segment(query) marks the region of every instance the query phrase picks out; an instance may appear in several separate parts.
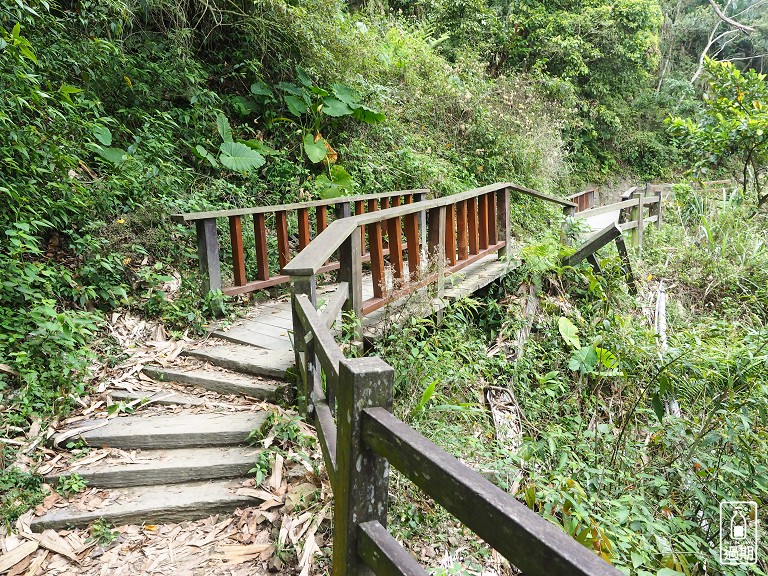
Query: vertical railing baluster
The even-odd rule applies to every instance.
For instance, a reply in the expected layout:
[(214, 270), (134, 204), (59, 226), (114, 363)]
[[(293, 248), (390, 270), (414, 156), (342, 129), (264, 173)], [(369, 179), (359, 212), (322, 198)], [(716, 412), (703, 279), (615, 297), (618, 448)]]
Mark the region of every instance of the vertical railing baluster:
[(504, 247), (499, 250), (499, 257), (500, 259), (511, 254), (511, 237), (510, 214), (510, 189), (504, 188), (496, 192), (497, 198), (497, 227), (501, 236), (501, 240), (505, 243)]
[(309, 212), (308, 208), (299, 208), (297, 212), (298, 220), (298, 230), (299, 250), (303, 250), (310, 242), (310, 235)]
[[(366, 251), (366, 228), (363, 224), (361, 227), (360, 225), (361, 249), (361, 254), (365, 255)], [(365, 202), (361, 200), (362, 201), (355, 201), (355, 216), (360, 215), (365, 213)]]
[(479, 253), (478, 230), (478, 211), (477, 198), (473, 197), (467, 200), (468, 222), (469, 248), (469, 255), (476, 255)]
[(343, 309), (347, 312), (351, 312), (356, 317), (354, 340), (362, 343), (363, 298), (362, 291), (362, 242), (359, 234), (356, 229), (342, 244), (339, 250), (339, 282), (348, 282), (349, 290), (349, 295)]
[(213, 217), (195, 221), (199, 264), (203, 278), (202, 289), (202, 295), (204, 296), (210, 291), (216, 291), (221, 290), (222, 286), (220, 264), (220, 258), (216, 219)]
[(488, 237), (488, 242), (489, 246), (495, 246), (498, 242), (498, 225), (496, 213), (496, 194), (492, 192), (486, 195), (487, 199), (486, 203), (487, 207)]
[(448, 265), (452, 266), (456, 264), (456, 228), (455, 224), (456, 220), (455, 213), (455, 206), (452, 204), (445, 207), (446, 209), (445, 238), (444, 242), (445, 246), (445, 254)]
[(370, 253), (370, 262), (372, 277), (374, 297), (379, 298), (383, 298), (386, 291), (385, 270), (384, 263), (382, 230), (381, 222), (377, 221), (367, 226), (368, 234), (368, 242)]
[(419, 213), (412, 213), (405, 216), (406, 237), (408, 260), (409, 278), (414, 281), (420, 277), (421, 267), (421, 252), (419, 230)]
[(257, 279), (263, 281), (269, 279), (269, 260), (266, 227), (266, 219), (264, 213), (256, 213), (254, 216), (254, 227), (255, 247), (257, 263)]
[(488, 248), (488, 204), (486, 195), (480, 195), (478, 198), (478, 244), (481, 251)]
[(402, 240), (401, 217), (387, 219), (387, 224), (389, 243), (389, 254), (390, 260), (393, 270), (393, 275), (395, 279), (400, 280), (403, 278), (403, 261)]
[(278, 260), (280, 269), (284, 268), (290, 259), (290, 250), (287, 220), (287, 215), (285, 211), (279, 211), (275, 213), (276, 227), (278, 246)]
[(231, 244), (234, 282), (235, 286), (242, 286), (246, 284), (246, 277), (245, 262), (241, 222), (241, 216), (229, 216), (229, 222), (230, 240)]
[(319, 235), (322, 231), (326, 229), (328, 225), (327, 216), (327, 206), (318, 206), (316, 209), (316, 234)]
[(457, 202), (456, 209), (457, 233), (458, 255), (458, 261), (467, 260), (469, 253), (467, 221), (467, 200)]

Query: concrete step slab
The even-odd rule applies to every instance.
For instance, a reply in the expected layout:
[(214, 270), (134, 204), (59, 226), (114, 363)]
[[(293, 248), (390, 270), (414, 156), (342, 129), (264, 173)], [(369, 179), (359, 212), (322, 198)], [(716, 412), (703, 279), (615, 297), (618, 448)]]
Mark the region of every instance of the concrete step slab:
[(213, 514), (230, 513), (236, 508), (260, 505), (262, 500), (246, 494), (236, 494), (241, 485), (241, 479), (227, 481), (204, 482), (134, 487), (111, 491), (106, 503), (98, 507), (70, 505), (64, 508), (52, 508), (46, 515), (32, 519), (31, 525), (32, 531), (39, 532), (49, 529), (57, 530), (71, 526), (82, 527), (102, 518), (108, 523), (116, 525), (129, 524), (157, 524), (205, 518)]
[(242, 412), (191, 414), (187, 413), (149, 416), (122, 416), (108, 420), (89, 420), (78, 422), (74, 430), (65, 430), (54, 436), (54, 445), (83, 439), (89, 446), (110, 447), (125, 449), (166, 449), (240, 445), (245, 444), (251, 431), (261, 427), (270, 412), (264, 411), (258, 412)]
[(233, 371), (248, 374), (283, 379), (287, 379), (289, 372), (293, 370), (295, 359), (294, 352), (285, 350), (270, 350), (236, 344), (207, 347), (187, 350), (182, 354), (190, 356)]
[(211, 448), (193, 448), (166, 450), (143, 450), (135, 454), (114, 455), (88, 465), (46, 476), (46, 480), (52, 485), (56, 484), (61, 476), (66, 476), (75, 472), (85, 479), (89, 487), (115, 488), (161, 484), (174, 484), (206, 480), (242, 477), (247, 476), (261, 451), (260, 449), (240, 446)]
[(252, 376), (228, 371), (205, 369), (178, 369), (166, 368), (156, 365), (148, 365), (143, 368), (143, 373), (157, 381), (166, 382), (173, 382), (186, 385), (196, 386), (222, 394), (239, 394), (265, 400), (275, 400), (278, 393), (278, 385), (273, 382), (261, 380)]

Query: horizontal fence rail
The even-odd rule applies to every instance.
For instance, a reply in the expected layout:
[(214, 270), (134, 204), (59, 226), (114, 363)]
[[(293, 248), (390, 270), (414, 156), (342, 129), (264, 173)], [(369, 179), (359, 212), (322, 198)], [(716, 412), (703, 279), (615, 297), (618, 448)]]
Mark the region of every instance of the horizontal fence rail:
[[(386, 531), (390, 466), (397, 469), (525, 573), (532, 576), (548, 574), (618, 576), (620, 572), (521, 503), (392, 415), (394, 369), (378, 357), (345, 358), (330, 329), (340, 309), (363, 310), (359, 287), (363, 246), (371, 253), (371, 269), (382, 255), (385, 243), (389, 244), (389, 264), (415, 285), (424, 282), (424, 269), (410, 264), (434, 251), (455, 266), (482, 253), (505, 248), (509, 239), (509, 193), (519, 188), (509, 184), (499, 184), (436, 200), (422, 202), (417, 206), (401, 205), (340, 220), (329, 226), (285, 268), (291, 277), (295, 356), (304, 410), (315, 425), (334, 494), (333, 575), (342, 576), (369, 574), (425, 576), (428, 572)], [(325, 261), (338, 249), (341, 279), (334, 293), (324, 296), (325, 308), (317, 310), (316, 275), (322, 271)], [(575, 204), (536, 193), (530, 195), (558, 203), (570, 215)], [(392, 289), (379, 298), (397, 296)], [(398, 250), (403, 250), (408, 258), (402, 261)]]
[[(310, 281), (316, 284), (315, 276), (325, 271), (325, 263), (335, 252), (339, 254), (339, 280), (349, 284), (349, 296), (343, 308), (361, 319), (367, 314), (429, 284), (437, 284), (439, 297), (442, 277), (460, 270), (494, 253), (503, 258), (511, 241), (510, 220), (510, 194), (516, 192), (559, 205), (565, 213), (572, 214), (576, 205), (572, 202), (509, 183), (500, 183), (441, 198), (417, 203), (406, 203), (376, 212), (371, 211), (332, 223), (283, 269), (301, 285)], [(362, 263), (370, 262), (374, 296), (363, 300), (362, 287)]]
[[(263, 289), (288, 282), (290, 277), (280, 272), (291, 260), (293, 250), (301, 251), (333, 221), (351, 216), (353, 207), (355, 215), (404, 204), (423, 201), (428, 193), (427, 189), (420, 189), (365, 195), (344, 197), (301, 203), (177, 214), (171, 216), (173, 222), (195, 224), (200, 268), (204, 278), (202, 293), (219, 290), (228, 295), (241, 294)], [(222, 280), (222, 261), (218, 233), (219, 221), (227, 221), (229, 229), (229, 243), (233, 284), (225, 287)], [(251, 278), (248, 273), (247, 255), (252, 247), (255, 253), (255, 274)], [(244, 227), (253, 225), (253, 246), (245, 246)], [(339, 268), (339, 262), (324, 262), (324, 271), (331, 271)], [(270, 250), (271, 243), (276, 245), (276, 254)], [(276, 269), (278, 274), (271, 273)]]

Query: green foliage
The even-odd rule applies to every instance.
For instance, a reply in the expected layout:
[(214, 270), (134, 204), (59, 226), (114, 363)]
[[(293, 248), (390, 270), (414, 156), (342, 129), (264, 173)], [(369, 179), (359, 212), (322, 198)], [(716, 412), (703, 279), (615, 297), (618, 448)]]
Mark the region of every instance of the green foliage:
[(6, 528), (10, 527), (15, 520), (28, 509), (35, 506), (43, 501), (44, 495), (41, 478), (26, 472), (22, 472), (13, 466), (0, 472), (0, 518)]
[(709, 92), (705, 94), (704, 106), (699, 119), (675, 117), (669, 119), (669, 131), (678, 138), (692, 163), (692, 169), (697, 175), (706, 176), (719, 167), (734, 163), (736, 173), (741, 181), (745, 198), (750, 188), (754, 190), (756, 205), (761, 208), (768, 200), (768, 193), (762, 192), (768, 158), (768, 87), (764, 75), (750, 69), (743, 73), (731, 63), (706, 60), (705, 67), (709, 81)]
[[(750, 218), (737, 196), (697, 196), (689, 186), (678, 185), (661, 231), (647, 230), (642, 260), (632, 259), (643, 282), (640, 294), (655, 294), (662, 279), (667, 292), (667, 348), (662, 347), (636, 299), (627, 294), (617, 254), (606, 247), (599, 258), (603, 273), (596, 276), (589, 265), (559, 266), (560, 246), (548, 239), (525, 248), (526, 263), (471, 314), (463, 318), (448, 313), (445, 324), (417, 330), (409, 322), (403, 327), (406, 344), (416, 357), (408, 363), (395, 336), (383, 346), (388, 361), (405, 374), (394, 407), (431, 439), (515, 494), (525, 504), (626, 573), (635, 575), (716, 572), (735, 576), (744, 572), (718, 563), (719, 501), (742, 498), (764, 503), (768, 495), (767, 389), (768, 335), (766, 329), (768, 252), (765, 247), (765, 218)], [(445, 417), (433, 409), (435, 394), (442, 389), (447, 403), (477, 397), (480, 380), (510, 387), (520, 408), (522, 440), (517, 450), (494, 440), (486, 419)], [(409, 543), (447, 532), (452, 521), (395, 476), (394, 486), (409, 498), (393, 512), (393, 531)], [(538, 286), (540, 306), (521, 356), (489, 357), (487, 349), (507, 343), (521, 325), (520, 283)], [(453, 374), (462, 374), (461, 384), (444, 385)], [(679, 414), (670, 409), (671, 399), (679, 405)]]
[(59, 477), (56, 490), (63, 496), (70, 496), (81, 492), (87, 488), (87, 483), (78, 473), (72, 473), (72, 474)]
[(95, 541), (100, 547), (107, 547), (114, 543), (120, 536), (120, 532), (102, 518), (93, 523), (90, 528), (90, 535), (88, 540)]

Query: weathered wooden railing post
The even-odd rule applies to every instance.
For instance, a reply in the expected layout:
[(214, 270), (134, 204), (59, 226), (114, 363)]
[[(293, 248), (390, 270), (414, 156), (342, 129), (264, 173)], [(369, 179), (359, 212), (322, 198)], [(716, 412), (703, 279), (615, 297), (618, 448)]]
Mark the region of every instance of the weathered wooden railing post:
[(573, 206), (564, 206), (562, 210), (564, 219), (563, 224), (561, 228), (561, 244), (566, 245), (570, 245), (571, 239), (568, 230), (571, 223), (576, 212), (576, 208)]
[(631, 237), (632, 245), (636, 247), (640, 246), (642, 239), (642, 232), (644, 209), (643, 202), (644, 196), (644, 192), (640, 190), (635, 190), (630, 197), (638, 203), (630, 209), (630, 221), (634, 221), (636, 225), (631, 229)]
[(348, 283), (349, 294), (342, 310), (353, 314), (356, 321), (354, 329), (354, 341), (362, 342), (363, 297), (362, 292), (362, 240), (359, 232), (355, 230), (350, 236), (345, 239), (339, 250), (339, 281)]
[(662, 190), (660, 189), (653, 193), (656, 198), (655, 203), (650, 205), (649, 214), (651, 216), (656, 216), (656, 228), (660, 230), (662, 219)]
[(199, 262), (201, 272), (203, 276), (202, 291), (203, 297), (210, 291), (216, 291), (222, 288), (219, 254), (219, 248), (216, 222), (216, 218), (207, 218), (195, 222)]
[(499, 260), (511, 254), (511, 237), (510, 214), (510, 191), (508, 187), (497, 191), (497, 209), (496, 213), (499, 238), (498, 239), (505, 242), (505, 246), (499, 250), (498, 254)]
[(362, 411), (367, 408), (382, 407), (391, 411), (394, 382), (394, 369), (379, 358), (371, 357), (343, 360), (339, 366), (339, 383), (337, 399), (338, 410), (337, 417), (337, 481), (334, 491), (335, 504), (334, 509), (333, 561), (332, 574), (336, 576), (356, 576), (372, 574), (359, 557), (357, 551), (358, 525), (368, 521), (378, 521), (382, 526), (386, 526), (388, 499), (389, 465), (385, 459), (377, 455), (364, 444), (361, 433)]
[[(427, 245), (427, 214), (426, 210), (423, 210), (418, 213), (419, 231), (419, 235), (421, 250), (421, 262), (423, 266), (428, 262)], [(426, 192), (415, 192), (413, 195), (413, 202), (424, 202), (426, 199)]]
[[(297, 382), (298, 394), (302, 396), (300, 404), (302, 412), (309, 414), (312, 409), (312, 405), (309, 399), (315, 385), (319, 386), (321, 381), (320, 366), (314, 350), (314, 342), (311, 334), (306, 331), (297, 313), (293, 312), (293, 343), (295, 354), (295, 362), (299, 377)], [(301, 294), (306, 294), (312, 305), (316, 307), (316, 277), (314, 274), (305, 276), (293, 276), (291, 280), (291, 299), (292, 311), (296, 304), (296, 297)]]

